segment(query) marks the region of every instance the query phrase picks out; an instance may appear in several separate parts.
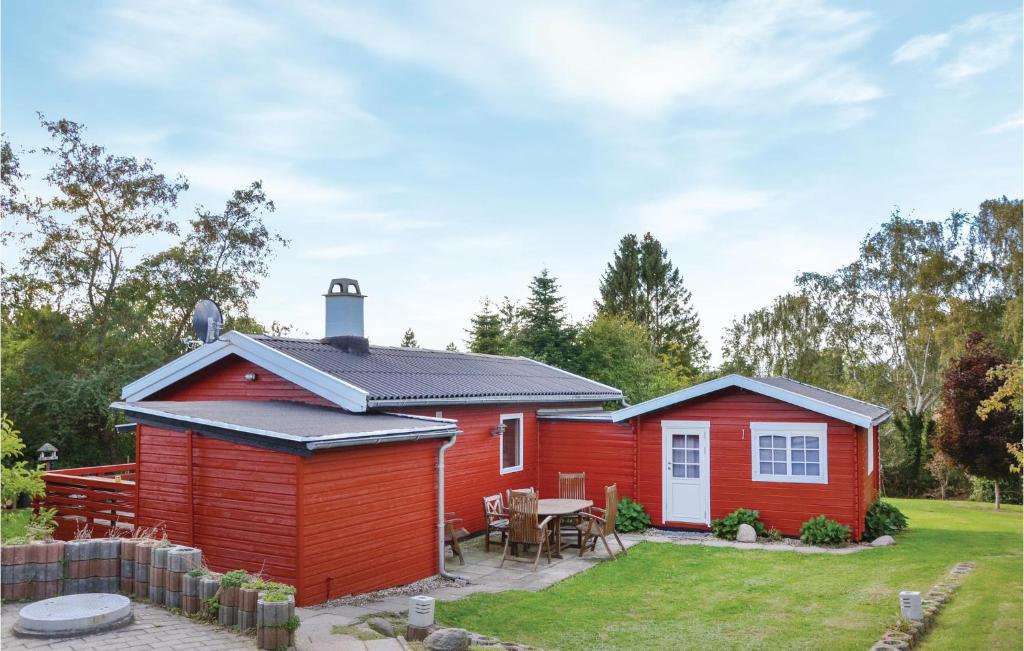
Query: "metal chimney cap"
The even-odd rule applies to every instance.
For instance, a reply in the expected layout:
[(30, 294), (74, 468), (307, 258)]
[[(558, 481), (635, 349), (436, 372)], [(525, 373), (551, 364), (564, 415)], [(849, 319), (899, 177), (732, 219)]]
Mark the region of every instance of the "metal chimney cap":
[(336, 278), (331, 281), (329, 287), (328, 292), (323, 296), (347, 296), (364, 297), (360, 289), (358, 281), (350, 278)]

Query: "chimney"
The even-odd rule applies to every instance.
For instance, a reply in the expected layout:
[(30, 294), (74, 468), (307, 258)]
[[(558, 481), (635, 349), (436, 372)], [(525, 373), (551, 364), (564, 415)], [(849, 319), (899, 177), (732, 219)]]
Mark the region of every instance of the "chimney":
[(363, 301), (365, 297), (360, 290), (358, 281), (350, 278), (336, 278), (331, 281), (328, 291), (325, 295), (325, 336), (322, 341), (345, 351), (361, 354), (369, 353), (369, 341), (364, 335), (364, 320)]

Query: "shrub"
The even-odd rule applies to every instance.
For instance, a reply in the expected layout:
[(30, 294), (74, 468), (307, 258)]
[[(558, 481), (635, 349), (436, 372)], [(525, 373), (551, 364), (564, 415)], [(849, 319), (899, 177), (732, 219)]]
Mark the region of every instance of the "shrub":
[(740, 508), (729, 514), (724, 518), (712, 520), (711, 525), (712, 530), (715, 536), (724, 539), (735, 541), (740, 524), (747, 524), (754, 528), (757, 535), (762, 536), (765, 531), (765, 527), (759, 518), (759, 511), (755, 510)]
[(822, 515), (810, 519), (804, 523), (801, 529), (800, 538), (804, 543), (814, 545), (837, 545), (847, 542), (852, 534), (849, 528)]
[(32, 498), (45, 496), (45, 484), (42, 477), (43, 473), (39, 466), (26, 460), (14, 460), (23, 456), (25, 446), (19, 432), (5, 413), (0, 418), (0, 460), (3, 464), (0, 468), (0, 498), (5, 505), (16, 502), (19, 496), (24, 493)]
[(642, 505), (627, 497), (623, 497), (618, 504), (618, 513), (616, 521), (616, 530), (620, 532), (636, 532), (645, 530), (651, 526), (651, 520)]
[(879, 500), (873, 503), (869, 508), (865, 516), (865, 537), (872, 540), (884, 535), (893, 535), (905, 529), (908, 523), (906, 516), (896, 507), (890, 503)]
[[(996, 481), (979, 477), (971, 477), (971, 486), (970, 501), (994, 503), (994, 488)], [(999, 482), (1002, 503), (1011, 504), (1022, 504), (1022, 485), (1020, 477), (1014, 476), (1009, 478), (998, 480)]]
[(769, 541), (774, 542), (779, 542), (783, 540), (783, 535), (776, 527), (772, 527), (765, 530), (765, 536)]
[(244, 570), (231, 570), (223, 575), (220, 582), (222, 587), (239, 587), (253, 578)]

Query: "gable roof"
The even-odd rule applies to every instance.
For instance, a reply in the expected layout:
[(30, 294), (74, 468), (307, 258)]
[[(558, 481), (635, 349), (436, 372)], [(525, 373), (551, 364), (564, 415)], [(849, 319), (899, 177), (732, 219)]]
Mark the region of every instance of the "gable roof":
[(284, 401), (227, 401), (164, 401), (116, 402), (111, 405), (139, 422), (159, 427), (171, 427), (191, 430), (215, 437), (251, 445), (301, 454), (308, 454), (315, 449), (450, 437), (460, 433), (454, 420), (389, 414), (354, 414), (342, 409)]
[(696, 385), (650, 400), (612, 412), (612, 421), (618, 422), (704, 396), (717, 391), (733, 387), (741, 388), (763, 395), (862, 427), (875, 426), (889, 419), (892, 414), (886, 408), (783, 377), (749, 378), (735, 373)]
[(139, 401), (229, 355), (238, 355), (350, 411), (362, 412), (372, 408), (420, 405), (511, 402), (565, 402), (622, 400), (622, 393), (617, 389), (527, 358), (379, 346), (371, 346), (368, 355), (348, 352), (317, 340), (251, 335), (231, 331), (218, 340), (186, 354), (125, 387), (122, 392), (122, 400)]

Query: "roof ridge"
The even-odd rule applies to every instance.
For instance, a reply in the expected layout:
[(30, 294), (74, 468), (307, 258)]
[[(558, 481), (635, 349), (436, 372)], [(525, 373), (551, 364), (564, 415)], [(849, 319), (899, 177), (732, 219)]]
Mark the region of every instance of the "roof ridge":
[[(851, 396), (827, 389), (791, 378), (787, 376), (777, 375), (779, 376), (768, 376), (767, 379), (778, 378), (792, 382), (817, 390), (831, 394), (842, 398), (860, 403), (869, 406), (882, 409), (888, 411), (887, 407), (873, 403), (868, 402)], [(766, 378), (753, 378), (757, 380)]]

